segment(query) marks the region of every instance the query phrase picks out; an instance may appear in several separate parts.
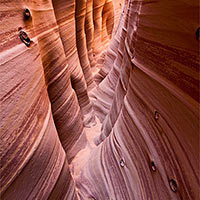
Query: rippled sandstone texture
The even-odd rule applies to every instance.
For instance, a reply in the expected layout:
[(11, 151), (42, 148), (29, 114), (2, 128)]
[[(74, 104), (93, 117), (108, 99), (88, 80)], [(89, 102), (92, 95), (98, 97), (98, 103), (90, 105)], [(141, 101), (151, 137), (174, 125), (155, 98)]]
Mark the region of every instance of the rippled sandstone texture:
[[(127, 0), (123, 1), (117, 0), (91, 0), (85, 1), (65, 0), (41, 1), (0, 1), (1, 20), (0, 39), (0, 106), (1, 110), (0, 119), (0, 133), (1, 137), (0, 158), (1, 162), (0, 181), (1, 186), (0, 193), (1, 199), (86, 199), (104, 200), (106, 199), (127, 200), (139, 199), (150, 200), (170, 199), (199, 200), (199, 64), (198, 50), (199, 40), (196, 34), (198, 26), (198, 2), (174, 1)], [(92, 126), (96, 124), (95, 115), (102, 121), (101, 131), (94, 141), (89, 149), (85, 132), (89, 131), (94, 136), (98, 130)], [(26, 32), (31, 41), (27, 47), (19, 38), (20, 31)], [(82, 155), (80, 150), (85, 148), (90, 150)], [(25, 16), (24, 12), (27, 7), (30, 11)]]
[(95, 199), (193, 199), (199, 199), (199, 109), (199, 80), (198, 76), (199, 68), (198, 46), (199, 41), (195, 34), (198, 27), (198, 3), (181, 1), (137, 1), (131, 0), (126, 2), (119, 26), (108, 50), (103, 67), (99, 74), (99, 86), (90, 94), (94, 101), (94, 106), (97, 115), (102, 122), (101, 135), (95, 139), (95, 143), (99, 145), (93, 150), (86, 165), (82, 170), (77, 184), (83, 199), (91, 197)]
[[(56, 74), (60, 74), (61, 70), (66, 77), (68, 72), (66, 69), (67, 64), (62, 63), (59, 68), (54, 65), (49, 70), (49, 62), (56, 58), (56, 54), (54, 57), (46, 52), (50, 60), (47, 61), (43, 47), (47, 43), (53, 39), (48, 35), (55, 26), (51, 21), (46, 19), (46, 23), (41, 24), (42, 20), (37, 17), (45, 19), (43, 13), (52, 11), (50, 3), (41, 3), (39, 7), (34, 3), (27, 4), (21, 1), (13, 2), (14, 1), (1, 2), (1, 19), (3, 26), (1, 30), (0, 37), (1, 43), (0, 62), (1, 88), (0, 92), (1, 110), (0, 119), (1, 147), (0, 151), (1, 169), (0, 175), (1, 191), (1, 199), (77, 199), (73, 181), (69, 169), (66, 154), (62, 146), (57, 132), (59, 128), (55, 126), (53, 116), (55, 113), (55, 108), (52, 102), (50, 103), (49, 96), (51, 100), (55, 97), (48, 93), (59, 78)], [(32, 41), (29, 48), (19, 39), (19, 26), (26, 32)], [(27, 6), (32, 12), (32, 16), (29, 20), (24, 20), (24, 10)], [(49, 21), (49, 30), (45, 27)], [(34, 25), (40, 26), (40, 30), (34, 27)], [(49, 48), (49, 53), (53, 53), (51, 48)], [(51, 20), (54, 15), (49, 14)], [(56, 91), (53, 95), (59, 95)], [(67, 137), (71, 137), (69, 131)], [(69, 86), (68, 81), (65, 82)], [(57, 97), (55, 101), (59, 101)], [(72, 136), (72, 143), (74, 139)]]

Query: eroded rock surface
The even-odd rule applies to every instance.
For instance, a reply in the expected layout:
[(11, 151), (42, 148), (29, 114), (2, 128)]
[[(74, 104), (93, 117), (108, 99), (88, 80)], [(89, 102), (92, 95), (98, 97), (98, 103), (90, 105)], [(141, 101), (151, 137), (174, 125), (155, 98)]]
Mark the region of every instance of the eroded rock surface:
[(0, 106), (1, 110), (0, 119), (0, 132), (1, 138), (0, 161), (0, 193), (1, 199), (13, 200), (18, 199), (88, 199), (105, 200), (109, 199), (118, 200), (147, 200), (174, 199), (195, 200), (199, 199), (199, 63), (198, 2), (175, 1), (125, 0), (67, 0), (37, 1), (0, 1), (0, 16), (2, 27), (0, 31)]

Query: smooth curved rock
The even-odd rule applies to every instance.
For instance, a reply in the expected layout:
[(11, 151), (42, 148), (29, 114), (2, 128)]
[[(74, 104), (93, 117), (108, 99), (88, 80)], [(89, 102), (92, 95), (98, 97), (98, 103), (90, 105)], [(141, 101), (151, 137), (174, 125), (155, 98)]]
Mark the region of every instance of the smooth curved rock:
[[(128, 13), (125, 13), (127, 5), (127, 3), (126, 1), (124, 5), (123, 12), (119, 20), (119, 23), (116, 29), (116, 31), (114, 31), (114, 35), (112, 40), (111, 40), (108, 49), (107, 47), (107, 52), (102, 66), (98, 73), (95, 76), (95, 82), (98, 84), (104, 79), (112, 68), (112, 67), (117, 55), (116, 56), (117, 49), (119, 45), (121, 30), (122, 30), (121, 27), (124, 27), (124, 20), (127, 16), (125, 15)], [(116, 12), (115, 14), (115, 21), (116, 19)], [(116, 2), (115, 0), (114, 2)]]
[[(198, 14), (199, 6), (197, 2), (176, 1), (126, 0), (101, 1), (93, 0), (82, 1), (66, 0), (41, 1), (9, 1), (1, 2), (1, 13), (0, 18), (3, 26), (0, 30), (0, 81), (1, 85), (0, 94), (0, 134), (1, 138), (0, 155), (0, 193), (1, 199), (66, 199), (70, 199), (157, 200), (180, 199), (195, 200), (199, 199), (199, 65), (199, 33)], [(99, 118), (95, 123), (95, 115)]]
[(96, 59), (95, 59), (93, 51), (94, 47), (94, 31), (93, 14), (93, 0), (87, 0), (86, 7), (86, 12), (84, 28), (85, 29), (86, 39), (87, 48), (88, 56), (90, 63), (91, 67), (95, 67), (97, 63), (96, 64)]
[(71, 85), (69, 71), (63, 47), (60, 37), (55, 16), (53, 9), (52, 3), (50, 0), (45, 2), (46, 7), (41, 9), (36, 7), (32, 7), (32, 15), (34, 30), (37, 36), (40, 50), (40, 53), (43, 65), (46, 83), (47, 85), (48, 93), (51, 103), (54, 120), (61, 142), (67, 154), (68, 159), (71, 160), (75, 153), (70, 151), (79, 138), (83, 132), (83, 123), (81, 118), (81, 114), (76, 95)]
[(119, 80), (121, 67), (123, 58), (124, 47), (124, 43), (126, 32), (128, 11), (126, 11), (123, 15), (120, 21), (121, 25), (119, 28), (120, 28), (116, 34), (108, 49), (107, 55), (105, 59), (104, 65), (102, 69), (96, 76), (101, 76), (103, 71), (107, 68), (111, 68), (109, 72), (104, 78), (103, 81), (99, 84), (97, 88), (90, 93), (91, 98), (93, 99), (94, 107), (95, 110), (97, 115), (101, 122), (104, 120), (110, 109), (115, 93), (116, 86)]
[[(83, 72), (82, 68), (81, 68), (77, 51), (76, 41), (76, 37), (75, 6), (75, 1), (73, 0), (69, 1), (65, 2), (67, 1), (57, 0), (59, 1), (53, 1), (53, 4), (57, 22), (59, 27), (59, 31), (62, 42), (64, 49), (66, 58), (69, 65), (70, 77), (73, 89), (75, 90), (78, 100), (81, 111), (84, 126), (90, 126), (94, 124), (95, 124), (94, 114), (90, 100), (88, 96), (87, 86)], [(94, 84), (92, 82), (92, 78), (90, 81), (90, 86)], [(90, 70), (89, 68), (88, 70), (90, 77), (91, 77)]]
[[(127, 5), (128, 19), (127, 28), (122, 26), (118, 48), (115, 50), (116, 58), (112, 68), (104, 80), (100, 84), (95, 95), (95, 91), (92, 95), (96, 100), (95, 110), (103, 123), (102, 131), (97, 143), (102, 142), (91, 153), (85, 166), (80, 173), (80, 177), (76, 180), (80, 195), (84, 199), (90, 198), (101, 199), (198, 199), (199, 193), (199, 161), (198, 157), (199, 153), (198, 100), (198, 46), (199, 42), (195, 36), (195, 31), (198, 26), (198, 17), (192, 13), (198, 13), (198, 5), (194, 3), (163, 1), (138, 1), (130, 0)], [(124, 30), (127, 34), (124, 40)]]
[[(1, 199), (55, 199), (55, 194), (57, 199), (77, 199), (73, 180), (70, 173), (65, 152), (60, 142), (55, 125), (53, 120), (51, 106), (49, 99), (45, 82), (43, 67), (41, 62), (37, 39), (32, 24), (32, 17), (24, 21), (24, 9), (33, 6), (32, 1), (29, 5), (25, 2), (11, 2), (1, 2), (1, 20), (3, 23), (3, 29), (0, 30), (0, 50), (0, 73), (1, 77), (0, 102), (1, 107), (0, 122), (1, 143), (0, 152), (0, 175), (0, 193)], [(31, 40), (29, 48), (21, 41), (19, 35), (20, 31), (24, 31)]]
[(95, 87), (93, 80), (93, 78), (90, 64), (87, 51), (86, 39), (85, 32), (85, 25), (86, 13), (86, 9), (87, 1), (83, 0), (76, 0), (75, 9), (76, 30), (76, 41), (77, 49), (81, 66), (83, 71), (86, 82), (88, 87), (92, 88)]

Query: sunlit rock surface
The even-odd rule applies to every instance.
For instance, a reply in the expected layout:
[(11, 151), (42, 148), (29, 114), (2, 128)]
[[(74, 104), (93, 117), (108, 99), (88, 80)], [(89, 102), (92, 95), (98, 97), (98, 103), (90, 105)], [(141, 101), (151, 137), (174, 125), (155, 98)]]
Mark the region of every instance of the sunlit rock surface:
[(67, 0), (40, 1), (0, 1), (0, 17), (1, 21), (0, 38), (0, 133), (1, 137), (0, 156), (0, 193), (1, 199), (13, 200), (18, 199), (59, 199), (134, 200), (169, 200), (174, 199), (199, 200), (199, 48), (198, 15), (199, 7), (198, 2), (187, 1), (113, 0)]

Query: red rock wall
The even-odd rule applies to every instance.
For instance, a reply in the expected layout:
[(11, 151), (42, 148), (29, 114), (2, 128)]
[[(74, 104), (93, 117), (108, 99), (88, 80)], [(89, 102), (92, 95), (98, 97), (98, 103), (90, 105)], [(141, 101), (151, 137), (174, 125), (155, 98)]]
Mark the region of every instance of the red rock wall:
[[(76, 93), (81, 111), (82, 116), (84, 125), (86, 126), (90, 126), (90, 125), (95, 123), (93, 111), (88, 95), (87, 86), (84, 74), (80, 64), (77, 51), (76, 40), (76, 32), (75, 9), (75, 2), (74, 0), (70, 1), (66, 1), (58, 0), (57, 1), (53, 1), (54, 10), (56, 17), (57, 23), (59, 27), (59, 31), (62, 42), (64, 49), (67, 62), (69, 66), (70, 76), (72, 86)], [(91, 78), (91, 72), (89, 67), (89, 77), (90, 86), (94, 85), (93, 84), (93, 80)], [(87, 73), (86, 76), (88, 76)]]
[[(42, 53), (39, 48), (40, 39), (36, 40), (39, 36), (43, 37), (50, 29), (42, 36), (45, 31), (42, 27), (46, 29), (45, 24), (39, 24), (36, 20), (38, 12), (42, 19), (43, 12), (47, 12), (48, 5), (42, 3), (38, 6), (33, 2), (28, 3), (21, 1), (8, 1), (6, 2), (1, 2), (1, 20), (3, 27), (0, 31), (0, 73), (1, 77), (0, 102), (1, 106), (0, 123), (1, 142), (0, 153), (0, 163), (1, 165), (0, 178), (1, 187), (0, 192), (1, 199), (73, 199), (77, 199), (73, 180), (70, 173), (65, 152), (60, 142), (53, 118), (52, 113), (54, 113), (53, 106), (50, 102), (48, 97), (47, 88), (49, 81), (53, 79), (53, 75), (49, 75), (45, 85), (45, 76), (43, 67), (40, 56)], [(19, 38), (19, 27), (28, 34), (31, 40), (31, 44), (28, 48)], [(28, 7), (31, 11), (31, 16), (28, 20), (24, 18), (24, 9)], [(34, 20), (37, 25), (41, 32), (32, 25)], [(42, 12), (38, 11), (40, 8)]]
[(199, 67), (198, 48), (199, 42), (195, 36), (198, 25), (198, 2), (172, 1), (140, 1), (128, 0), (126, 4), (117, 32), (109, 47), (103, 68), (97, 76), (101, 82), (97, 88), (91, 92), (97, 115), (103, 123), (100, 137), (96, 138), (97, 148), (93, 150), (87, 163), (81, 173), (78, 185), (82, 199), (92, 198), (99, 199), (198, 199), (199, 191), (199, 119), (198, 106), (199, 84), (198, 73)]
[[(93, 24), (93, 1), (88, 1), (82, 4), (77, 3), (73, 0), (69, 1), (41, 1), (32, 1), (12, 1), (0, 2), (1, 6), (1, 13), (0, 17), (2, 24), (0, 32), (0, 59), (1, 88), (0, 92), (1, 112), (0, 117), (1, 139), (1, 167), (0, 178), (1, 188), (0, 193), (1, 199), (77, 199), (77, 195), (75, 191), (74, 183), (69, 170), (68, 164), (79, 150), (85, 146), (83, 130), (83, 126), (89, 127), (96, 123), (91, 102), (88, 95), (88, 88), (95, 86), (90, 66), (94, 61), (93, 68), (97, 64), (93, 56), (93, 37), (94, 33)], [(91, 54), (93, 59), (88, 59)]]
[(83, 131), (83, 122), (82, 122), (80, 109), (75, 92), (72, 88), (70, 78), (70, 73), (69, 69), (65, 55), (56, 20), (51, 0), (45, 3), (45, 8), (33, 8), (32, 13), (32, 18), (34, 30), (37, 36), (39, 48), (40, 48), (40, 55), (42, 60), (48, 93), (51, 103), (54, 120), (61, 142), (67, 154), (68, 159), (71, 160), (71, 159), (75, 153), (71, 152), (70, 151), (82, 133)]
[[(0, 31), (0, 81), (1, 85), (0, 94), (0, 133), (1, 137), (0, 156), (0, 180), (1, 186), (0, 193), (1, 199), (101, 199), (131, 200), (145, 199), (187, 199), (196, 200), (199, 196), (199, 81), (199, 62), (198, 51), (199, 41), (196, 35), (198, 26), (198, 13), (199, 7), (197, 2), (176, 1), (124, 0), (89, 0), (85, 1), (42, 0), (38, 1), (1, 1), (0, 17), (2, 24)], [(95, 124), (95, 113), (102, 123), (101, 134), (95, 140), (96, 145), (86, 159), (85, 166), (80, 169), (79, 176), (72, 176), (68, 165), (79, 150), (86, 146), (84, 130), (84, 126), (90, 127)], [(27, 37), (22, 38), (21, 31), (27, 33), (31, 41)], [(94, 76), (97, 70), (101, 71)], [(27, 7), (28, 11), (24, 12)]]

